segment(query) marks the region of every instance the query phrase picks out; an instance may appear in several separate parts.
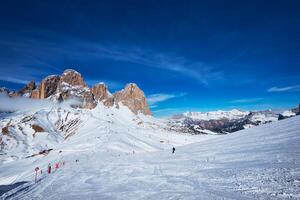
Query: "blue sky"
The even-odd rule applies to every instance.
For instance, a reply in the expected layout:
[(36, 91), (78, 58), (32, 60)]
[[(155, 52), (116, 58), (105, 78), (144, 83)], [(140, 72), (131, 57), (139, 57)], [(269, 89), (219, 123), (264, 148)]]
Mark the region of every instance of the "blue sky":
[(102, 81), (106, 82), (112, 92), (122, 88), (127, 82), (135, 82), (143, 89), (148, 98), (151, 109), (156, 116), (164, 116), (187, 111), (203, 111), (238, 108), (247, 110), (276, 109), (295, 107), (300, 101), (300, 5), (299, 1), (221, 1), (168, 1), (142, 0), (102, 1), (37, 1), (20, 1), (13, 0), (0, 2), (0, 85), (17, 90), (30, 80), (40, 81), (45, 75), (62, 73), (67, 67), (78, 70), (89, 85)]

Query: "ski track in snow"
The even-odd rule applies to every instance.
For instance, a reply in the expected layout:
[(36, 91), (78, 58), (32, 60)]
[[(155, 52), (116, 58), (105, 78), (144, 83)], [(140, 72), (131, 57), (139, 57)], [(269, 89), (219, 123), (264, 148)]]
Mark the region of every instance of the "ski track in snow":
[[(168, 199), (300, 199), (300, 116), (221, 136), (195, 136), (172, 133), (166, 131), (140, 127), (133, 125), (126, 115), (114, 116), (109, 123), (107, 118), (100, 118), (94, 113), (85, 123), (78, 132), (60, 144), (48, 155), (43, 157), (23, 159), (6, 163), (0, 165), (0, 185), (9, 184), (23, 181), (27, 182), (2, 195), (1, 199), (88, 199), (145, 199), (149, 200)], [(65, 159), (67, 165), (50, 175), (43, 174), (39, 179), (38, 183), (34, 184), (34, 166), (41, 166), (46, 173), (46, 167), (49, 162), (53, 162)], [(171, 154), (172, 145), (176, 146), (176, 154)], [(79, 158), (79, 162), (74, 161)]]

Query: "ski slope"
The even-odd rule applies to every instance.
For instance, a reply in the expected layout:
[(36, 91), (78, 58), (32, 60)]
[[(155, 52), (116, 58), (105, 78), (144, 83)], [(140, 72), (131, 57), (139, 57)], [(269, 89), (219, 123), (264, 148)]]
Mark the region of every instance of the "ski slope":
[[(0, 185), (7, 185), (23, 181), (27, 182), (3, 194), (1, 199), (148, 199), (253, 199), (300, 199), (300, 120), (299, 116), (226, 135), (216, 136), (193, 136), (168, 132), (159, 127), (160, 122), (141, 116), (136, 118), (125, 110), (119, 112), (103, 109), (99, 110), (94, 109), (89, 118), (76, 134), (59, 144), (49, 155), (13, 161), (0, 165)], [(58, 160), (65, 160), (67, 165), (50, 175), (43, 174), (39, 179), (38, 183), (34, 184), (33, 170), (37, 165), (45, 169), (49, 162), (53, 163)], [(176, 154), (171, 154), (171, 147), (176, 146)], [(136, 126), (136, 120), (141, 120), (144, 124)], [(75, 162), (76, 158), (80, 162)]]

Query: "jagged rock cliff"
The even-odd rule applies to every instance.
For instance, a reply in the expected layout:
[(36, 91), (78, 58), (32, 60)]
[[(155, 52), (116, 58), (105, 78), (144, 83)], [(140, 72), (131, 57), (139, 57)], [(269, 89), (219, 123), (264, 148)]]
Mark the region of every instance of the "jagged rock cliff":
[(52, 75), (45, 78), (41, 81), (41, 83), (37, 89), (33, 90), (31, 94), (31, 98), (38, 99), (44, 99), (49, 97), (55, 93), (57, 89), (58, 83), (60, 79), (60, 76), (56, 75)]
[(87, 86), (82, 77), (81, 74), (74, 70), (70, 69), (67, 70), (66, 69), (61, 77), (59, 84), (61, 86), (65, 84), (66, 83), (72, 86), (84, 87), (88, 87)]
[(121, 103), (126, 106), (136, 114), (137, 114), (140, 112), (147, 115), (151, 115), (151, 113), (147, 103), (146, 100), (145, 96), (143, 92), (137, 85), (133, 83), (128, 83), (124, 89), (114, 94), (114, 100), (116, 104)]
[(20, 90), (18, 91), (13, 91), (8, 89), (4, 87), (1, 87), (0, 89), (0, 93), (5, 94), (11, 97), (16, 97), (21, 96), (30, 97), (32, 92), (32, 91), (36, 89), (36, 86), (35, 81), (31, 81)]
[(30, 82), (17, 93), (21, 96), (24, 95), (22, 96), (26, 95), (24, 96), (30, 96), (32, 92), (36, 87), (35, 81), (32, 81)]
[(95, 85), (91, 88), (92, 95), (93, 94), (95, 99), (99, 101), (105, 100), (106, 99), (110, 97), (111, 95), (108, 91), (107, 87), (104, 83), (100, 83)]
[(91, 109), (95, 108), (98, 103), (101, 102), (108, 107), (117, 106), (121, 103), (129, 108), (134, 114), (142, 113), (146, 115), (151, 115), (145, 96), (143, 92), (137, 85), (133, 83), (127, 84), (124, 89), (113, 94), (109, 92), (107, 87), (104, 83), (100, 83), (95, 85), (90, 89), (84, 81), (84, 80), (80, 73), (71, 69), (69, 69), (64, 71), (62, 75), (52, 75), (48, 76), (41, 81), (40, 85), (36, 86), (35, 82), (32, 81), (19, 91), (15, 92), (9, 90), (5, 88), (1, 88), (0, 92), (9, 95), (10, 97), (23, 96), (29, 97), (35, 99), (49, 99), (60, 102), (71, 99), (75, 99), (77, 103), (76, 104), (78, 107)]

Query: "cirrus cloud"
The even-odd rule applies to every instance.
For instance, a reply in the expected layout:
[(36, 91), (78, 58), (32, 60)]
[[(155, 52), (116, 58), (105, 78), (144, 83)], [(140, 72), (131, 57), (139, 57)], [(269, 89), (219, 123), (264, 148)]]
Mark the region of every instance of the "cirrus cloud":
[(157, 107), (157, 105), (155, 104), (162, 102), (175, 98), (183, 97), (183, 96), (187, 95), (186, 93), (174, 94), (158, 93), (156, 94), (152, 94), (148, 96), (147, 97), (147, 101), (152, 108)]
[(300, 85), (291, 85), (293, 86), (279, 87), (273, 87), (268, 89), (267, 91), (270, 92), (280, 92), (295, 91), (300, 91)]
[(238, 99), (230, 101), (229, 103), (251, 103), (263, 100), (263, 98), (248, 98), (246, 99)]

